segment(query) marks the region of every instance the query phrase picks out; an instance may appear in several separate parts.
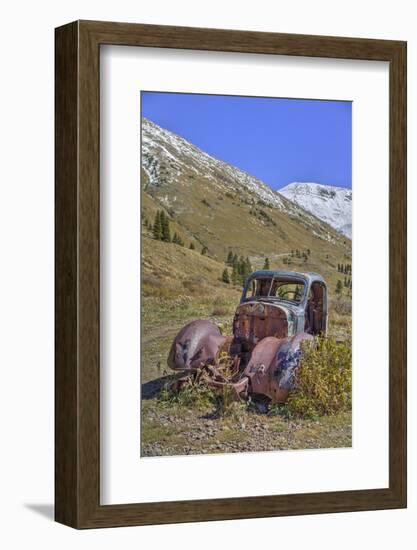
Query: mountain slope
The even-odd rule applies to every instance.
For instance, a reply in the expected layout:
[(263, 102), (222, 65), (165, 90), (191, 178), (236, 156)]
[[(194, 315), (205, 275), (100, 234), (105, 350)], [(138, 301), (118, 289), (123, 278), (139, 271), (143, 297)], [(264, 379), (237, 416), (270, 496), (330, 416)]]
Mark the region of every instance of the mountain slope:
[(352, 232), (352, 192), (350, 189), (313, 183), (304, 183), (294, 182), (279, 190), (279, 192), (288, 199), (292, 201), (313, 214), (330, 225), (338, 231), (351, 238)]
[[(230, 250), (244, 257), (249, 257), (254, 268), (261, 268), (267, 256), (272, 267), (308, 271), (318, 271), (332, 281), (337, 279), (337, 263), (349, 263), (351, 255), (351, 242), (327, 224), (248, 174), (205, 153), (184, 139), (162, 128), (148, 120), (142, 119), (142, 130), (141, 211), (147, 226), (141, 229), (147, 238), (151, 237), (149, 222), (153, 222), (157, 210), (163, 209), (169, 216), (172, 234), (177, 231), (187, 247), (192, 243), (195, 247), (194, 258), (204, 274), (207, 266), (198, 261), (202, 247), (208, 247), (208, 256), (222, 266)], [(158, 257), (165, 246), (174, 253), (174, 245), (164, 243), (160, 246), (146, 246), (142, 251), (144, 274), (158, 276)], [(179, 270), (174, 279), (179, 280), (188, 278), (187, 269), (176, 265)], [(309, 251), (308, 260), (300, 254)], [(173, 253), (172, 261), (176, 263), (177, 259)]]

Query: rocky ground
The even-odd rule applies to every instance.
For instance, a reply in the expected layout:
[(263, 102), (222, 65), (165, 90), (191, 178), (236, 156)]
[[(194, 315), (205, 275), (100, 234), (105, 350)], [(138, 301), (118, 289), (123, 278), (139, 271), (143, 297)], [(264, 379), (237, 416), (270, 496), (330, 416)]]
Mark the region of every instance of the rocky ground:
[(268, 414), (260, 413), (255, 406), (252, 410), (243, 404), (236, 404), (225, 414), (219, 416), (218, 412), (208, 407), (198, 408), (188, 408), (171, 403), (164, 403), (155, 398), (145, 402), (142, 408), (142, 437), (141, 456), (164, 456), (282, 450), (295, 449), (309, 449), (343, 447), (350, 447), (352, 443), (350, 413), (344, 413), (315, 420), (292, 419), (286, 418), (279, 410)]

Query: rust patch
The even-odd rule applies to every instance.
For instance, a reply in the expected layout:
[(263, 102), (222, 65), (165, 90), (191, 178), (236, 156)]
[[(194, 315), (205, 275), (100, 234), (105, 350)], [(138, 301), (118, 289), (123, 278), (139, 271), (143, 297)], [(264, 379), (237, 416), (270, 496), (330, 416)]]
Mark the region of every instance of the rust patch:
[(288, 323), (286, 314), (284, 310), (278, 306), (259, 302), (251, 302), (240, 305), (236, 312), (233, 323), (233, 333), (236, 342), (248, 343), (248, 347), (253, 349), (260, 341), (268, 336), (273, 336), (277, 338), (285, 338), (288, 334)]

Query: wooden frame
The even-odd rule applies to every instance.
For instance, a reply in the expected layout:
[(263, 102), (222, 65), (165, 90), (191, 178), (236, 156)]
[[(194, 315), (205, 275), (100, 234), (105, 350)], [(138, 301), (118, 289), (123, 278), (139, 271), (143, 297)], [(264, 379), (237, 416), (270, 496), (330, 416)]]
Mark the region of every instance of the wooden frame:
[[(406, 42), (393, 41), (251, 32), (87, 21), (77, 21), (56, 29), (56, 339), (56, 428), (56, 506), (55, 517), (57, 521), (76, 528), (89, 528), (274, 516), (398, 508), (406, 507)], [(100, 506), (99, 495), (99, 283), (99, 52), (101, 44), (110, 44), (269, 54), (388, 61), (390, 84), (390, 223), (389, 274), (390, 278), (389, 437), (389, 488), (384, 489), (171, 502)]]

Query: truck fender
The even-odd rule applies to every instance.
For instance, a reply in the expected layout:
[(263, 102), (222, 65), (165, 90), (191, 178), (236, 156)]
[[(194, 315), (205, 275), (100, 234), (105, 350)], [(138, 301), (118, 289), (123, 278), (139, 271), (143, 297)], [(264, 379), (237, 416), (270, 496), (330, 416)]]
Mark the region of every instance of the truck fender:
[(307, 340), (313, 340), (312, 336), (306, 333), (300, 333), (294, 336), (282, 339), (271, 337), (264, 338), (255, 347), (252, 352), (251, 358), (243, 373), (248, 377), (250, 385), (251, 393), (264, 395), (270, 398), (272, 403), (285, 403), (289, 393), (294, 387), (296, 372), (299, 365), (302, 354), (301, 343)]
[(194, 371), (206, 364), (213, 362), (217, 355), (228, 339), (222, 335), (218, 327), (210, 321), (204, 320), (197, 320), (189, 323), (183, 327), (173, 341), (167, 360), (168, 366), (172, 369), (178, 371)]

